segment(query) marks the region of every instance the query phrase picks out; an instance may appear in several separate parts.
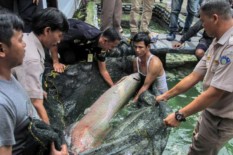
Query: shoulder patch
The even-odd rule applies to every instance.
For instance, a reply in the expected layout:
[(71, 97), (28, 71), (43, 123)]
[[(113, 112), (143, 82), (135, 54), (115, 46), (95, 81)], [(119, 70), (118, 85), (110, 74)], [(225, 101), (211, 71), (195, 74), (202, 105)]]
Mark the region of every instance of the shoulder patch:
[(222, 65), (226, 65), (230, 63), (231, 63), (231, 59), (227, 56), (221, 56), (220, 58), (220, 62)]

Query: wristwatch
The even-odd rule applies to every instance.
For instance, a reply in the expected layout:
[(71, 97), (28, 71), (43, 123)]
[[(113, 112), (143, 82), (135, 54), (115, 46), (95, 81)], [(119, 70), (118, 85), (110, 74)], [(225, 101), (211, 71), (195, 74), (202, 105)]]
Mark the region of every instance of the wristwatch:
[(176, 111), (175, 114), (175, 119), (180, 122), (185, 121), (186, 121), (186, 120), (183, 114), (178, 111)]

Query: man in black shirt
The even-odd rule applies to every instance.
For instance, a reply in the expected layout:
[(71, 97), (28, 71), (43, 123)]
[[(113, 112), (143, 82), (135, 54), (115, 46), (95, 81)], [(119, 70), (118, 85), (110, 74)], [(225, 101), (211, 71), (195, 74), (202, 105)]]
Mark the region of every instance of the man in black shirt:
[(53, 49), (51, 53), (53, 60), (53, 64), (55, 71), (63, 72), (64, 66), (60, 64), (58, 60), (57, 50), (60, 56), (61, 63), (68, 64), (73, 64), (79, 61), (93, 62), (94, 58), (96, 58), (98, 62), (99, 71), (104, 79), (110, 87), (114, 84), (107, 70), (105, 62), (105, 56), (107, 52), (115, 47), (119, 44), (121, 38), (118, 32), (113, 28), (109, 28), (102, 32), (97, 28), (82, 21), (74, 19), (69, 19), (69, 31), (64, 35), (64, 39), (62, 41), (58, 46), (57, 49)]

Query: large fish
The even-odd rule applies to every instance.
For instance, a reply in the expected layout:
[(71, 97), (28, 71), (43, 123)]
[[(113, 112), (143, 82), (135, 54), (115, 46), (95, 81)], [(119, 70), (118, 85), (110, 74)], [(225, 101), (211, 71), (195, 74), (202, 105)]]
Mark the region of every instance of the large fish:
[(71, 129), (71, 149), (73, 153), (78, 154), (84, 151), (95, 147), (101, 145), (102, 141), (108, 132), (109, 127), (109, 123), (111, 119), (119, 110), (123, 105), (127, 103), (137, 90), (140, 84), (140, 78), (138, 74), (139, 73), (135, 73), (125, 77), (119, 82), (115, 85), (106, 91), (87, 111), (85, 115), (79, 122), (75, 123)]
[(121, 109), (112, 119), (110, 124), (111, 124), (112, 129), (107, 135), (100, 146), (80, 153), (80, 155), (161, 155), (166, 146), (170, 131), (171, 128), (165, 126), (163, 120), (170, 112), (171, 114), (171, 109), (167, 106), (166, 102), (160, 102), (160, 104), (156, 104), (154, 97), (159, 93), (154, 87), (152, 91), (145, 91), (139, 96), (139, 100), (137, 104), (132, 104)]

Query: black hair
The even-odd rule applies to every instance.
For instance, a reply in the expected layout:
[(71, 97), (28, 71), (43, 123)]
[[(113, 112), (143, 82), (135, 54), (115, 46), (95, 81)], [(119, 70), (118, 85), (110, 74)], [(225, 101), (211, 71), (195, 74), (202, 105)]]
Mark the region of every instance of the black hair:
[(102, 36), (106, 37), (110, 42), (113, 42), (117, 40), (121, 40), (120, 34), (115, 30), (117, 29), (115, 29), (111, 27), (107, 29), (102, 33)]
[(7, 45), (7, 46), (11, 46), (11, 39), (14, 33), (14, 30), (18, 31), (22, 31), (24, 28), (24, 23), (22, 19), (18, 16), (17, 15), (10, 12), (6, 9), (2, 8), (0, 8), (0, 42), (1, 42)]
[(149, 33), (147, 32), (140, 32), (135, 35), (134, 36), (131, 41), (134, 42), (139, 42), (143, 41), (146, 46), (148, 46), (151, 42), (151, 38), (150, 40)]
[(229, 5), (229, 0), (207, 0), (203, 2), (200, 9), (205, 14), (208, 16), (210, 16), (214, 14), (216, 14), (220, 16), (224, 19), (230, 19), (232, 18), (231, 5)]
[(47, 8), (39, 11), (33, 16), (32, 21), (32, 30), (35, 34), (39, 35), (43, 33), (43, 32), (46, 27), (50, 27), (52, 31), (59, 30), (63, 32), (67, 32), (69, 28), (68, 22), (66, 17), (65, 16), (62, 12), (55, 8)]

